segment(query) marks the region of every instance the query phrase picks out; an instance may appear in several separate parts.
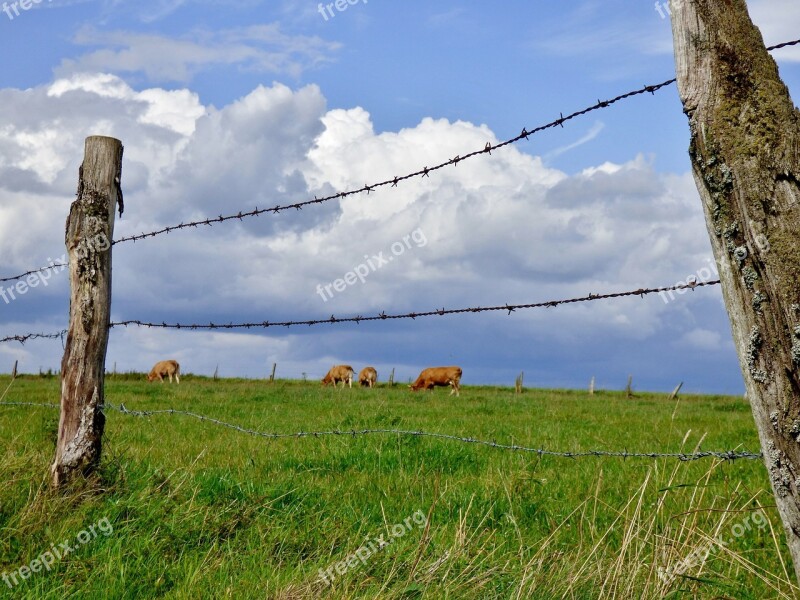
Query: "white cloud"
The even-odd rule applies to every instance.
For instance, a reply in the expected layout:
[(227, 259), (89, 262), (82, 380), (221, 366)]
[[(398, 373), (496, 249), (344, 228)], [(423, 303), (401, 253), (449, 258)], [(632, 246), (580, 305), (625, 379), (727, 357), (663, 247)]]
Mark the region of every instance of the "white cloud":
[[(190, 322), (288, 319), (538, 301), (672, 283), (704, 266), (710, 250), (691, 176), (660, 176), (645, 157), (597, 166), (571, 177), (510, 146), (401, 184), (320, 206), (115, 246), (113, 317)], [(126, 213), (117, 224), (117, 237), (199, 217), (304, 200), (318, 194), (351, 189), (439, 163), (497, 140), (489, 127), (428, 117), (414, 127), (376, 134), (368, 112), (361, 108), (330, 110), (316, 85), (294, 90), (280, 84), (262, 87), (221, 108), (203, 106), (189, 90), (134, 90), (114, 76), (81, 74), (22, 92), (0, 91), (9, 113), (21, 115), (14, 126), (0, 130), (5, 168), (21, 174), (16, 192), (0, 179), (0, 254), (7, 258), (4, 274), (33, 267), (62, 252), (63, 226), (86, 134), (105, 133), (121, 138), (126, 147), (123, 173)], [(224, 373), (262, 374), (273, 360), (314, 377), (335, 357), (355, 356), (381, 364), (413, 364), (419, 354), (419, 335), (432, 336), (425, 353), (447, 342), (450, 355), (482, 350), (488, 355), (508, 352), (507, 337), (543, 339), (581, 353), (587, 339), (624, 339), (644, 342), (663, 330), (669, 312), (703, 300), (698, 291), (683, 303), (635, 299), (480, 318), (469, 316), (409, 324), (409, 334), (394, 333), (391, 347), (365, 323), (357, 327), (267, 330), (267, 335), (113, 331), (109, 360), (119, 362), (119, 370), (144, 369), (166, 351), (199, 372), (210, 373), (218, 361)], [(5, 323), (66, 324), (66, 277), (44, 290), (34, 290), (2, 312)], [(418, 228), (427, 240), (326, 302), (315, 291), (381, 251)], [(696, 344), (708, 339), (691, 332), (686, 339)]]
[[(748, 6), (751, 17), (756, 25), (760, 28), (764, 41), (767, 46), (798, 39), (798, 22), (796, 18), (789, 18), (790, 15), (796, 15), (798, 6), (796, 0), (750, 0)], [(800, 46), (795, 46), (774, 51), (773, 56), (779, 61), (783, 60), (794, 62), (800, 62)]]
[(57, 70), (58, 75), (67, 76), (75, 73), (100, 71), (118, 74), (142, 73), (153, 82), (189, 82), (195, 74), (205, 69), (222, 66), (233, 67), (251, 71), (298, 76), (306, 69), (328, 62), (339, 48), (339, 44), (325, 41), (317, 37), (286, 35), (276, 23), (210, 32), (197, 31), (179, 38), (128, 31), (102, 32), (90, 27), (84, 27), (75, 35), (73, 42), (78, 45), (100, 48), (73, 59), (64, 59)]
[(691, 347), (703, 350), (716, 351), (721, 349), (723, 345), (721, 333), (699, 328), (688, 332), (682, 337), (681, 342)]

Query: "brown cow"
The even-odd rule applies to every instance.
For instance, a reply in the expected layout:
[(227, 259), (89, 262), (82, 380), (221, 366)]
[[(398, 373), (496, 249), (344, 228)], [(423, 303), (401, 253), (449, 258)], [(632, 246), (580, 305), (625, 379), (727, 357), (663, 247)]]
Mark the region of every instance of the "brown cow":
[(348, 365), (338, 365), (331, 368), (322, 380), (322, 385), (325, 386), (332, 383), (335, 388), (339, 381), (342, 381), (344, 387), (345, 383), (349, 384), (349, 387), (352, 388), (352, 384), (354, 373), (354, 371), (352, 367)]
[(163, 384), (163, 379), (165, 375), (169, 376), (170, 383), (172, 383), (172, 378), (174, 374), (177, 383), (180, 384), (180, 366), (178, 362), (174, 360), (167, 360), (156, 363), (148, 375), (147, 378), (149, 382), (159, 379)]
[(371, 388), (376, 384), (378, 375), (376, 369), (370, 366), (363, 368), (359, 374), (359, 383), (363, 386), (367, 386)]
[(413, 391), (421, 389), (431, 390), (436, 386), (453, 386), (450, 395), (454, 393), (459, 397), (459, 388), (462, 369), (457, 366), (451, 366), (447, 367), (437, 367), (427, 368), (422, 371), (415, 382), (408, 387)]

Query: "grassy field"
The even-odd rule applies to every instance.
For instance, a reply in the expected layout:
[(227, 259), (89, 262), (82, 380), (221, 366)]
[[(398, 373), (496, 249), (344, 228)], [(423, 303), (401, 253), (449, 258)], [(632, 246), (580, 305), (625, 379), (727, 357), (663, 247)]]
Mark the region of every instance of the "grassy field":
[[(52, 492), (47, 485), (58, 422), (58, 409), (0, 406), (0, 574), (15, 574), (18, 583), (0, 581), (1, 598), (543, 598), (794, 598), (798, 593), (763, 463), (741, 461), (546, 457), (443, 440), (387, 434), (268, 440), (173, 413), (142, 418), (108, 410), (103, 461), (99, 474), (65, 492)], [(383, 428), (431, 431), (562, 451), (601, 450), (664, 452), (743, 449), (759, 451), (749, 406), (741, 398), (686, 396), (675, 402), (645, 392), (630, 400), (620, 393), (529, 390), (518, 396), (509, 388), (463, 387), (460, 399), (442, 391), (413, 394), (404, 387), (342, 390), (323, 389), (316, 383), (200, 379), (188, 375), (178, 387), (122, 377), (106, 380), (106, 402), (136, 410), (181, 409), (268, 433)], [(0, 378), (6, 402), (58, 403), (58, 378)], [(73, 550), (59, 559), (54, 553), (65, 541)]]

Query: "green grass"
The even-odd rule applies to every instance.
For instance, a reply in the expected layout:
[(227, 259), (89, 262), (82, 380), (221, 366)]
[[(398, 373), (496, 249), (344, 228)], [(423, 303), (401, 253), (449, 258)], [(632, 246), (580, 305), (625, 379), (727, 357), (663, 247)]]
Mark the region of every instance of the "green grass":
[[(96, 536), (45, 571), (34, 573), (11, 589), (0, 580), (0, 598), (467, 598), (791, 598), (798, 594), (765, 469), (760, 461), (721, 462), (710, 458), (686, 464), (673, 459), (568, 458), (546, 457), (448, 441), (391, 434), (267, 440), (174, 414), (139, 418), (108, 410), (102, 465), (98, 475), (58, 493), (47, 487), (58, 422), (58, 409), (0, 406), (0, 573), (10, 573), (106, 518), (114, 532)], [(335, 390), (310, 382), (218, 380), (184, 376), (181, 385), (149, 384), (134, 374), (106, 380), (106, 402), (136, 410), (181, 409), (268, 433), (383, 428), (431, 431), (563, 451), (602, 450), (665, 452), (759, 448), (749, 406), (740, 398), (690, 395), (669, 403), (664, 395), (641, 394), (628, 401), (622, 393), (531, 390), (517, 396), (508, 388), (464, 387), (459, 399), (442, 390), (413, 394), (406, 387)], [(58, 403), (60, 384), (57, 378), (24, 377), (12, 382), (4, 401)], [(404, 521), (408, 524), (388, 546), (337, 574), (334, 566)], [(320, 581), (317, 570), (333, 567), (333, 586)], [(9, 377), (0, 378), (0, 395), (9, 387)]]

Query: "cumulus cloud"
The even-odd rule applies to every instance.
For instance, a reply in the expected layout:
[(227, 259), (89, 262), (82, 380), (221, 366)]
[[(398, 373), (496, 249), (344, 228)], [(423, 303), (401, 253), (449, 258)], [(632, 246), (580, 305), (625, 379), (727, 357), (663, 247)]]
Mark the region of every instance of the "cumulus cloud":
[[(563, 173), (512, 146), (398, 185), (311, 208), (173, 234), (114, 248), (114, 319), (207, 322), (279, 320), (537, 301), (673, 283), (707, 265), (710, 250), (691, 176), (657, 174), (649, 157), (633, 156), (626, 162), (601, 164), (574, 175)], [(117, 224), (116, 237), (200, 217), (298, 201), (395, 177), (498, 141), (488, 126), (430, 118), (401, 131), (376, 133), (368, 112), (362, 108), (329, 110), (319, 87), (260, 86), (222, 108), (203, 106), (190, 90), (133, 89), (114, 75), (76, 74), (38, 88), (0, 91), (6, 110), (21, 117), (0, 130), (1, 168), (14, 176), (0, 183), (0, 252), (6, 259), (3, 274), (25, 270), (61, 253), (64, 220), (74, 189), (84, 136), (99, 133), (119, 137), (126, 146), (123, 171), (126, 213)], [(317, 375), (338, 360), (414, 369), (428, 362), (462, 362), (487, 378), (503, 376), (511, 361), (535, 362), (543, 379), (556, 361), (611, 360), (622, 343), (658, 348), (663, 334), (704, 348), (720, 342), (709, 327), (698, 328), (693, 310), (721, 313), (718, 295), (697, 291), (667, 305), (656, 297), (506, 314), (439, 318), (405, 323), (383, 323), (218, 335), (151, 331), (112, 331), (109, 357), (123, 370), (145, 369), (165, 351), (198, 372), (210, 373), (218, 362), (221, 372), (263, 376), (267, 363), (280, 362), (286, 376)], [(65, 326), (67, 283), (65, 274), (9, 305), (0, 304), (4, 333)], [(316, 286), (333, 282), (380, 252), (394, 259), (328, 298), (321, 297)], [(24, 360), (57, 367), (58, 343), (44, 351), (44, 341)], [(426, 241), (393, 255), (391, 246), (419, 231)]]

